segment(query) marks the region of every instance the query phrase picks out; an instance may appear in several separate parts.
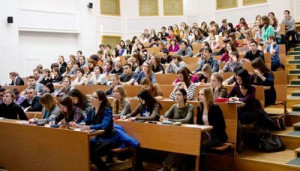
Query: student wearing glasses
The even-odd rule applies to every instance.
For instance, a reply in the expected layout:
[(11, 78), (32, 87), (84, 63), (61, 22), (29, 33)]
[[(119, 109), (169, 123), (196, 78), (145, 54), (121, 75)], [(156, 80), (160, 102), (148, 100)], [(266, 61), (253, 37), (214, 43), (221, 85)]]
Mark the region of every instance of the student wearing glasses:
[(20, 106), (25, 109), (23, 110), (30, 111), (42, 111), (42, 107), (43, 108), (39, 102), (39, 98), (40, 99), (36, 94), (36, 90), (35, 92), (34, 88), (30, 87), (27, 89), (26, 95), (26, 99), (20, 104)]
[[(140, 101), (139, 105), (135, 108), (135, 110), (128, 114), (123, 117), (123, 119), (127, 119), (130, 118), (130, 120), (136, 120), (149, 121), (158, 120), (160, 115), (159, 112), (162, 107), (160, 103), (146, 90), (141, 90), (138, 95), (139, 101)], [(140, 116), (137, 116), (138, 115)]]

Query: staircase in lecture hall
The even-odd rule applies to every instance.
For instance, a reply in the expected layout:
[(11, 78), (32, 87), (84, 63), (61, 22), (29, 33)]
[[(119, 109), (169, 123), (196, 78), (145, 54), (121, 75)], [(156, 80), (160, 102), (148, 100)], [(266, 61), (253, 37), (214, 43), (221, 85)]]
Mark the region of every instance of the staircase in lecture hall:
[(267, 153), (263, 153), (247, 149), (241, 154), (237, 158), (237, 162), (236, 167), (238, 171), (246, 171), (255, 170), (257, 171), (269, 169), (274, 170), (278, 170), (293, 171), (300, 170), (300, 47), (299, 45), (296, 47), (291, 49), (287, 54), (285, 63), (286, 71), (288, 75), (287, 92), (287, 107), (289, 112), (286, 116), (286, 130), (282, 131), (274, 131), (273, 133), (279, 136), (283, 142), (286, 147), (286, 150), (281, 152)]

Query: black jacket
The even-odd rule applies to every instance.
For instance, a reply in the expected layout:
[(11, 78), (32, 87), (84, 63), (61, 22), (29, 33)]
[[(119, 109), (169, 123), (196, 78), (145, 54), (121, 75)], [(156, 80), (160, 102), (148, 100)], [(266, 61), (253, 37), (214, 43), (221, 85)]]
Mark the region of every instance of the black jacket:
[(42, 111), (42, 107), (43, 108), (41, 104), (39, 102), (39, 97), (37, 96), (35, 96), (31, 104), (30, 104), (28, 99), (25, 99), (20, 105), (21, 107), (26, 108), (30, 106), (31, 106), (31, 108), (27, 110), (30, 111)]
[[(225, 122), (222, 110), (220, 108), (218, 105), (214, 105), (209, 109), (208, 116), (208, 121), (210, 126), (213, 126), (212, 132), (218, 137), (221, 142), (227, 142), (228, 138), (226, 132), (225, 133), (226, 127)], [(204, 123), (202, 119), (203, 114), (203, 110), (202, 111), (198, 105), (197, 107), (197, 124), (202, 125), (204, 125)], [(203, 108), (203, 106), (201, 107)]]
[(24, 85), (24, 82), (22, 78), (18, 76), (17, 75), (16, 80), (13, 80), (10, 85)]
[(28, 120), (28, 119), (22, 108), (18, 105), (16, 103), (12, 102), (11, 104), (7, 105), (3, 103), (0, 104), (0, 117), (4, 117), (8, 119), (13, 119)]

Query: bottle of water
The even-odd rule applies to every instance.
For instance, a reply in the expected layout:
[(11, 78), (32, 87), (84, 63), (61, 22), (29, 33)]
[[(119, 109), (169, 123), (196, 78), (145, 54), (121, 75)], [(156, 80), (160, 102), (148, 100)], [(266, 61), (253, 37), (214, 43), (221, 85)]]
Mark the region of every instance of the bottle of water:
[(86, 131), (86, 126), (85, 122), (81, 122), (83, 123), (80, 123), (80, 130), (82, 131)]

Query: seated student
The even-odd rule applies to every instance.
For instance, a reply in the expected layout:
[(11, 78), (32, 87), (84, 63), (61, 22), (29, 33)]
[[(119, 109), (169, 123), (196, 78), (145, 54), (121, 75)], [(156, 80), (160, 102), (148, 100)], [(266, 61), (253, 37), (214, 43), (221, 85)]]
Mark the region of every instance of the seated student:
[[(121, 61), (116, 61), (112, 70), (110, 73), (110, 74), (114, 74), (121, 75), (123, 72), (123, 65)], [(118, 59), (120, 59), (119, 57)]]
[(173, 56), (169, 55), (169, 50), (165, 48), (162, 50), (161, 64), (168, 64), (172, 61), (172, 57)]
[(219, 70), (220, 73), (225, 72), (233, 72), (233, 69), (237, 67), (242, 67), (242, 63), (239, 62), (239, 53), (236, 51), (232, 51), (229, 55), (230, 57), (228, 62), (226, 62), (226, 63), (222, 70)]
[(26, 94), (26, 98), (20, 105), (24, 110), (29, 111), (42, 111), (42, 107), (39, 101), (40, 98), (37, 96), (35, 91), (34, 88), (30, 87), (27, 90)]
[(132, 65), (129, 64), (125, 64), (123, 68), (123, 75), (122, 73), (120, 77), (120, 81), (121, 81), (123, 85), (131, 85), (135, 82), (135, 78), (136, 79), (138, 74), (137, 73), (132, 71)]
[(177, 52), (179, 49), (179, 45), (177, 44), (177, 40), (174, 36), (172, 39), (171, 37), (170, 44), (168, 50), (168, 52)]
[[(34, 76), (29, 76), (28, 79), (27, 86), (29, 87), (33, 87), (37, 93), (39, 95), (43, 90), (43, 85), (39, 83), (37, 83)], [(27, 90), (27, 89), (26, 89), (20, 94), (25, 95)]]
[(204, 64), (203, 68), (202, 66), (202, 71), (197, 81), (196, 85), (202, 85), (200, 84), (210, 83), (211, 74), (212, 74), (210, 65), (208, 64)]
[(264, 62), (264, 55), (263, 51), (259, 50), (258, 47), (258, 43), (253, 39), (252, 38), (249, 44), (249, 48), (250, 50), (246, 52), (246, 53), (243, 59), (242, 60), (243, 62), (255, 60), (253, 59), (257, 58), (261, 58)]
[(58, 90), (56, 94), (57, 96), (61, 96), (65, 95), (69, 93), (71, 89), (71, 81), (69, 76), (64, 76), (63, 79), (62, 84), (62, 88)]
[(126, 92), (123, 86), (119, 85), (118, 84), (115, 88), (114, 86), (113, 93), (114, 97), (113, 104), (113, 115), (121, 115), (121, 117), (126, 115), (130, 113), (131, 111), (130, 101), (126, 98)]
[(10, 71), (9, 76), (12, 81), (9, 85), (24, 85), (24, 81), (23, 80), (19, 75), (19, 74), (15, 72), (11, 72)]
[(78, 68), (76, 72), (76, 77), (72, 82), (72, 86), (84, 85), (86, 81), (87, 78), (84, 76), (84, 69), (80, 68)]
[[(160, 115), (159, 112), (162, 107), (160, 103), (146, 90), (141, 90), (138, 95), (139, 101), (140, 101), (139, 105), (135, 108), (136, 109), (122, 118), (127, 119), (129, 118), (135, 120), (149, 121), (158, 120)], [(141, 116), (136, 116), (139, 114)], [(130, 118), (133, 117), (135, 118)]]
[(185, 67), (178, 71), (177, 77), (179, 81), (174, 84), (174, 88), (171, 94), (170, 93), (170, 98), (171, 100), (175, 100), (175, 93), (178, 89), (182, 88), (186, 90), (187, 94), (187, 100), (191, 100), (194, 99), (195, 91), (196, 91), (196, 87), (194, 83), (190, 80), (189, 72), (188, 71), (190, 70), (185, 69)]
[(276, 43), (276, 40), (274, 36), (269, 36), (267, 40), (268, 40), (268, 43), (264, 51), (264, 53), (270, 53), (271, 55), (271, 69), (272, 71), (276, 71), (281, 65), (279, 54), (279, 47)]
[(49, 93), (53, 95), (54, 96), (56, 96), (56, 91), (54, 86), (53, 83), (49, 82), (47, 83), (43, 86), (43, 93), (42, 91), (41, 95), (45, 93)]
[(82, 123), (86, 123), (86, 130), (94, 129), (97, 130), (104, 130), (103, 134), (99, 135), (95, 138), (91, 139), (90, 144), (90, 159), (93, 164), (95, 164), (98, 169), (99, 170), (104, 171), (108, 171), (109, 169), (104, 162), (103, 162), (101, 157), (106, 155), (109, 150), (113, 148), (117, 147), (117, 140), (113, 124), (112, 110), (111, 105), (108, 100), (105, 92), (101, 90), (98, 90), (92, 94), (92, 104), (93, 108), (92, 109), (88, 111), (87, 116), (82, 122)]
[(185, 89), (179, 88), (175, 93), (175, 99), (176, 103), (172, 105), (172, 107), (166, 112), (165, 113), (163, 117), (164, 120), (169, 120), (173, 122), (180, 122), (189, 124), (193, 124), (193, 112), (194, 108), (192, 104), (188, 104), (187, 101), (187, 93)]
[(212, 72), (218, 72), (219, 70), (219, 68), (218, 61), (214, 59), (211, 55), (212, 54), (212, 50), (209, 48), (205, 48), (207, 49), (203, 49), (202, 54), (202, 60), (200, 60), (199, 65), (199, 67), (193, 72), (196, 73), (197, 73), (201, 71), (204, 64), (209, 64), (211, 66)]
[[(188, 104), (187, 101), (187, 92), (183, 89), (178, 89), (175, 94), (175, 97), (176, 103), (172, 105), (170, 109), (169, 110), (165, 112), (164, 116), (161, 116), (160, 120), (163, 122), (164, 121), (180, 122), (186, 124), (193, 124), (193, 122), (194, 108), (192, 104)], [(163, 168), (159, 170), (166, 171), (167, 171), (172, 168), (176, 168), (180, 170), (180, 169), (184, 167), (185, 156), (180, 154), (173, 153), (169, 153), (163, 163)]]
[(113, 91), (114, 87), (118, 85), (122, 85), (120, 82), (119, 76), (116, 74), (112, 74), (110, 77), (110, 79), (111, 83), (109, 87), (106, 91), (106, 95), (110, 97), (114, 96), (113, 95)]
[(3, 99), (4, 91), (7, 89), (0, 87), (0, 105), (2, 103)]
[(186, 65), (184, 61), (182, 60), (181, 56), (176, 54), (177, 55), (173, 55), (172, 57), (172, 60), (166, 68), (166, 70), (165, 68), (166, 73), (172, 73), (176, 74), (181, 68), (186, 67)]
[(236, 51), (238, 51), (235, 46), (235, 45), (230, 42), (229, 41), (226, 45), (226, 51), (221, 57), (220, 61), (222, 62), (226, 61), (224, 62), (228, 62), (229, 61), (231, 52)]
[(276, 100), (276, 92), (274, 86), (274, 76), (271, 70), (267, 68), (265, 64), (260, 58), (257, 58), (252, 61), (253, 72), (251, 76), (251, 83), (255, 85), (270, 86), (270, 89), (265, 90), (265, 107), (270, 105), (275, 104)]
[(139, 85), (142, 78), (147, 77), (151, 80), (152, 83), (156, 83), (156, 77), (151, 68), (151, 66), (148, 62), (144, 62), (142, 66), (142, 70), (138, 75), (136, 79), (134, 84), (137, 85)]
[(257, 117), (257, 112), (254, 111), (258, 109), (257, 108), (255, 96), (255, 91), (256, 91), (255, 87), (251, 85), (250, 81), (250, 77), (248, 71), (244, 69), (237, 73), (236, 79), (236, 83), (231, 91), (228, 95), (229, 101), (240, 101), (244, 103), (240, 105), (238, 109), (238, 116), (239, 120), (242, 124), (247, 123), (251, 123), (255, 121)]
[[(211, 131), (203, 133), (201, 139), (201, 154), (204, 155), (205, 153), (209, 148), (217, 146), (228, 141), (228, 137), (225, 131), (226, 130), (226, 126), (225, 121), (222, 110), (220, 108), (217, 104), (214, 104), (214, 101), (213, 94), (210, 88), (204, 88), (199, 91), (199, 96), (198, 98), (199, 102), (197, 106), (197, 124), (202, 125), (209, 125), (214, 127)], [(201, 156), (201, 169), (199, 170), (204, 170), (203, 164), (204, 160), (203, 161), (204, 156)]]
[(213, 73), (211, 76), (210, 82), (212, 87), (211, 87), (214, 100), (215, 99), (222, 98), (226, 98), (227, 96), (227, 88), (226, 88), (222, 85), (223, 79), (222, 75), (219, 73)]
[[(12, 90), (15, 95), (15, 97), (14, 102), (19, 105), (26, 99), (26, 97), (20, 94), (18, 89), (14, 88)], [(2, 96), (4, 95), (0, 95), (0, 99), (2, 99)], [(1, 93), (2, 93), (5, 91), (1, 92), (1, 89), (0, 92)], [(1, 102), (3, 100), (0, 100), (0, 104)], [(2, 89), (1, 87), (0, 90), (1, 88)]]
[(281, 23), (282, 24), (286, 25), (285, 26), (286, 33), (286, 37), (289, 42), (290, 39), (288, 38), (292, 37), (291, 43), (290, 41), (289, 44), (293, 47), (295, 47), (297, 42), (297, 34), (295, 20), (290, 14), (290, 11), (289, 10), (285, 10), (284, 13), (284, 18)]
[(164, 67), (161, 63), (161, 61), (160, 63), (161, 59), (158, 55), (154, 54), (150, 54), (150, 61), (152, 65), (152, 71), (156, 74), (164, 74), (165, 72)]
[(78, 89), (75, 88), (71, 90), (68, 95), (71, 97), (74, 104), (74, 105), (78, 106), (81, 110), (83, 113), (85, 117), (87, 112), (87, 111), (91, 109), (91, 105), (89, 101), (88, 100), (87, 96)]
[(60, 75), (64, 76), (68, 76), (66, 75), (70, 76), (74, 76), (76, 73), (76, 69), (74, 68), (75, 64), (75, 62), (73, 63), (72, 61), (68, 61), (67, 64), (66, 71)]
[(77, 123), (81, 122), (84, 118), (83, 114), (79, 107), (75, 106), (72, 101), (72, 98), (69, 96), (63, 96), (60, 100), (59, 104), (61, 111), (57, 118), (56, 116), (55, 122), (56, 124), (64, 120), (64, 121), (67, 126), (70, 122)]
[(3, 94), (2, 101), (2, 102), (0, 105), (0, 117), (3, 117), (9, 119), (13, 119), (28, 120), (28, 119), (22, 108), (17, 104), (14, 102), (13, 101), (15, 97), (15, 94), (10, 90), (5, 90)]
[(52, 79), (51, 74), (49, 69), (43, 69), (43, 79), (39, 82), (44, 85), (49, 82), (53, 83), (52, 82)]
[(58, 67), (54, 67), (53, 69), (52, 67), (52, 74), (51, 72), (52, 76), (52, 83), (55, 83), (60, 84), (62, 80), (62, 77), (59, 71), (59, 68)]
[(100, 67), (96, 65), (94, 68), (93, 72), (91, 72), (88, 76), (88, 77), (85, 82), (85, 85), (102, 85), (106, 84), (107, 80), (106, 76), (105, 74), (101, 74), (103, 73), (103, 69)]
[(140, 84), (142, 87), (142, 89), (149, 91), (149, 92), (154, 98), (158, 100), (162, 100), (163, 98), (163, 93), (159, 84), (158, 83), (154, 83), (154, 84), (151, 82), (149, 78), (144, 77), (141, 81)]
[[(192, 73), (187, 67), (182, 67), (182, 70), (187, 70), (184, 72), (187, 72), (190, 80), (192, 81), (190, 82), (196, 83), (198, 79), (198, 76), (197, 75)], [(174, 85), (179, 82), (180, 82), (178, 78), (178, 75), (177, 76), (177, 77), (172, 84)], [(176, 73), (178, 74), (178, 72)]]
[(186, 41), (182, 41), (180, 44), (180, 48), (177, 52), (177, 54), (183, 57), (191, 57), (193, 56), (193, 52), (191, 48), (192, 47), (189, 47), (187, 42)]
[(43, 106), (42, 113), (42, 120), (43, 118), (46, 122), (55, 121), (55, 120), (58, 116), (60, 113), (60, 108), (57, 103), (56, 99), (50, 94), (48, 93), (46, 93), (42, 95), (39, 102)]

